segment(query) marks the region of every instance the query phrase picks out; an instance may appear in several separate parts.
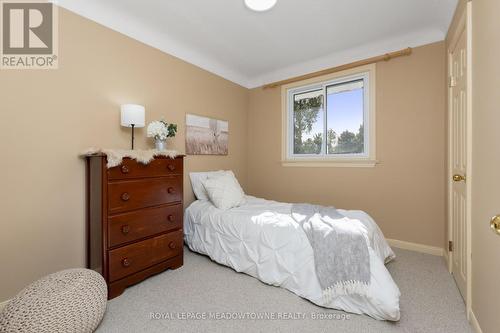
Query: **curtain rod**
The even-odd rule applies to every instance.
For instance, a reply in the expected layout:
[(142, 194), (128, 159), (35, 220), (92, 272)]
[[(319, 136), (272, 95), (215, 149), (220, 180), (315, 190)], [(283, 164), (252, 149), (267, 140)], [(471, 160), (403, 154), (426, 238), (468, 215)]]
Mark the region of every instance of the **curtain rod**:
[(408, 47), (408, 48), (393, 52), (387, 53), (383, 55), (373, 57), (342, 65), (311, 73), (299, 76), (284, 80), (279, 81), (264, 85), (263, 89), (273, 88), (278, 87), (283, 85), (300, 81), (345, 70), (382, 61), (388, 61), (394, 58), (405, 56), (409, 56), (412, 52), (412, 48)]

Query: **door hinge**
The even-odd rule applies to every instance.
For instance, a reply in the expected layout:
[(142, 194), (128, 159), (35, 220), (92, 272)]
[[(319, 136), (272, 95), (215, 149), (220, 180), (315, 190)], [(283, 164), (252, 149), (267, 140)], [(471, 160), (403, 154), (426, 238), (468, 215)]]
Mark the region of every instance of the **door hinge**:
[(449, 240), (448, 247), (449, 252), (453, 252), (453, 243), (454, 242), (450, 241)]
[(450, 76), (449, 79), (449, 87), (455, 87), (456, 85), (456, 80), (454, 76)]

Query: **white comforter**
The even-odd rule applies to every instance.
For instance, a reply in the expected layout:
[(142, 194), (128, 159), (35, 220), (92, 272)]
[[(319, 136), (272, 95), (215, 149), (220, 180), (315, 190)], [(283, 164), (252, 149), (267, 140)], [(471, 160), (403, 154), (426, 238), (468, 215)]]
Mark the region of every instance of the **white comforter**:
[(397, 321), (400, 317), (399, 303), (400, 291), (383, 263), (394, 258), (394, 254), (377, 226), (368, 214), (361, 211), (338, 211), (345, 216), (362, 221), (367, 227), (367, 235), (370, 241), (369, 250), (370, 254), (371, 282), (368, 296), (351, 295), (341, 296), (327, 302), (322, 296), (322, 291), (315, 273), (313, 251), (304, 232), (291, 216), (291, 204), (272, 201), (247, 196), (245, 205), (225, 211), (218, 209), (208, 201), (195, 201), (186, 209), (184, 223), (185, 241), (191, 250), (207, 255), (214, 261), (250, 275), (268, 284), (283, 287), (320, 306), (338, 309), (359, 314), (366, 314), (376, 319)]

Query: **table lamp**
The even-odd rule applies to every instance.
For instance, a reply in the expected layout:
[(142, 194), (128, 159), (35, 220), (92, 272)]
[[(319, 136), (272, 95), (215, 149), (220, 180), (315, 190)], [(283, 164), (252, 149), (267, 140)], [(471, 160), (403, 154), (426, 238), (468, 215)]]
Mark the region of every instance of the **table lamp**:
[(121, 106), (121, 126), (128, 127), (132, 127), (132, 134), (131, 149), (134, 150), (134, 128), (136, 127), (140, 128), (145, 126), (145, 110), (144, 106), (133, 104), (125, 104)]

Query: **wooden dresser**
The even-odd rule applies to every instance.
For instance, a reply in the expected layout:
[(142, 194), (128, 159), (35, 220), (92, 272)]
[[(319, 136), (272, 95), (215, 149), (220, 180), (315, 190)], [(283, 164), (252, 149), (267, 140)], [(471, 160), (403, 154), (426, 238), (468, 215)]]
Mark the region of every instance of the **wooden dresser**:
[(87, 267), (97, 271), (104, 277), (108, 285), (108, 299), (121, 295), (125, 288), (169, 268), (174, 269), (183, 265), (183, 156), (173, 159), (166, 157), (157, 157), (147, 165), (141, 164), (131, 159), (124, 159), (122, 165), (107, 169), (106, 155), (93, 155), (87, 157)]

